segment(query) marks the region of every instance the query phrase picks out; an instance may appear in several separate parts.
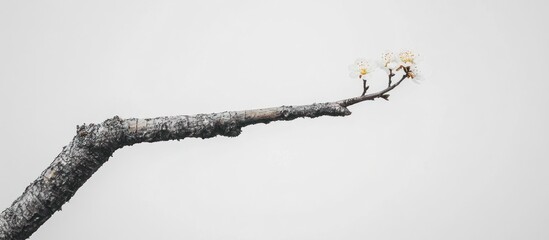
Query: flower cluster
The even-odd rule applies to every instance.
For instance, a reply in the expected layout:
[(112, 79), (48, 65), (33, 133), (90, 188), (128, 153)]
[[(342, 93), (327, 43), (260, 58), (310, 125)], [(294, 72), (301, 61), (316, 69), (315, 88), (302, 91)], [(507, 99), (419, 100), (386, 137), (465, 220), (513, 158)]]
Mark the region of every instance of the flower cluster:
[[(392, 79), (401, 69), (403, 72), (401, 81), (407, 78), (414, 79), (418, 78), (419, 72), (417, 65), (417, 60), (418, 54), (411, 51), (404, 51), (399, 53), (397, 58), (394, 53), (390, 52), (386, 52), (382, 54), (381, 63), (379, 67), (386, 71), (389, 77), (388, 87), (391, 87), (392, 83)], [(363, 59), (358, 59), (349, 68), (351, 72), (350, 75), (352, 78), (356, 78), (360, 79), (364, 81), (364, 89), (363, 96), (368, 88), (366, 83), (367, 79), (370, 75), (375, 70), (369, 62)]]

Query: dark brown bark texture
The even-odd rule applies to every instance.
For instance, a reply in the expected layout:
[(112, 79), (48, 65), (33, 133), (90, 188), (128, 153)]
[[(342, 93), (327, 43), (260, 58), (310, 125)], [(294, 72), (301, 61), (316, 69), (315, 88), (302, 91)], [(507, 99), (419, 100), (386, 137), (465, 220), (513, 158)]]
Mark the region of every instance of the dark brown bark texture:
[(101, 123), (77, 126), (77, 134), (73, 139), (41, 174), (38, 178), (27, 187), (21, 196), (16, 199), (12, 204), (0, 214), (0, 240), (15, 240), (26, 239), (32, 234), (70, 199), (81, 186), (112, 156), (113, 152), (120, 148), (143, 142), (153, 142), (184, 139), (189, 137), (200, 138), (211, 138), (219, 135), (233, 137), (238, 136), (241, 132), (241, 128), (250, 125), (260, 123), (268, 123), (274, 121), (287, 121), (302, 117), (313, 118), (324, 116), (346, 116), (352, 114), (346, 107), (359, 102), (381, 98), (388, 99), (388, 92), (402, 81), (379, 92), (334, 102), (297, 106), (285, 106), (270, 108), (240, 111), (230, 111), (218, 113), (174, 116), (145, 119), (130, 118), (124, 119), (116, 116)]

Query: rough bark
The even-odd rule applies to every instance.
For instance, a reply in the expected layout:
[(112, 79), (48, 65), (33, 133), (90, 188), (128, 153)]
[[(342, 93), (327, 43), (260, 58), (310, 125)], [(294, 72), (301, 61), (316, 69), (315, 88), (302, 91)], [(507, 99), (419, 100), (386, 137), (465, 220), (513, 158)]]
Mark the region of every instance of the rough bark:
[(285, 106), (270, 108), (240, 111), (230, 111), (218, 113), (176, 116), (141, 119), (134, 118), (124, 119), (116, 116), (101, 123), (77, 126), (77, 134), (73, 139), (41, 174), (38, 178), (27, 187), (21, 196), (16, 199), (12, 204), (0, 214), (0, 240), (15, 240), (26, 239), (32, 234), (70, 199), (81, 186), (112, 156), (113, 152), (120, 148), (143, 142), (153, 142), (184, 139), (189, 137), (200, 138), (211, 138), (219, 135), (233, 137), (237, 136), (241, 133), (241, 129), (246, 126), (259, 123), (268, 123), (274, 121), (287, 121), (302, 117), (314, 118), (322, 116), (346, 116), (352, 114), (346, 107), (360, 102), (380, 98), (389, 99), (387, 93), (402, 82), (404, 76), (399, 82), (379, 92), (334, 102), (297, 106)]

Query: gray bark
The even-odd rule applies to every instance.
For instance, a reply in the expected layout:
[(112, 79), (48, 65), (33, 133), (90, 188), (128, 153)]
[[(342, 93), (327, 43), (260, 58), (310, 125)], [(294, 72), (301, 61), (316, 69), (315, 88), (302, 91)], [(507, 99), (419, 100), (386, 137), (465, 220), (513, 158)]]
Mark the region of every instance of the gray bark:
[(109, 158), (117, 149), (139, 143), (178, 140), (190, 137), (199, 138), (211, 138), (219, 135), (232, 137), (236, 137), (241, 133), (241, 129), (246, 126), (259, 123), (268, 123), (274, 121), (287, 121), (302, 117), (314, 118), (322, 116), (346, 116), (352, 114), (346, 107), (359, 102), (381, 98), (388, 99), (388, 92), (402, 82), (403, 78), (397, 83), (379, 92), (362, 96), (334, 102), (297, 106), (285, 106), (270, 108), (240, 111), (231, 111), (218, 113), (176, 116), (141, 119), (134, 118), (124, 119), (116, 116), (101, 123), (77, 126), (77, 134), (73, 139), (41, 174), (38, 178), (27, 187), (21, 196), (16, 199), (12, 204), (0, 214), (0, 240), (15, 240), (26, 239), (32, 234), (70, 199), (75, 193)]

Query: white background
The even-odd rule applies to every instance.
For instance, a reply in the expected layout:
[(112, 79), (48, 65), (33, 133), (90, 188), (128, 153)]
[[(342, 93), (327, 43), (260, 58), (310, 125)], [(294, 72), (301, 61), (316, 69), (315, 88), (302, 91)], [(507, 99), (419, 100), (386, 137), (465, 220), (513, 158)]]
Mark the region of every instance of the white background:
[[(188, 139), (184, 141), (137, 145), (120, 150), (30, 239), (424, 239), (549, 239), (548, 87), (546, 66), (549, 52), (547, 1), (457, 1), (384, 1), (0, 1), (0, 209), (8, 207), (74, 136), (77, 124), (97, 123), (116, 115), (123, 117), (148, 117), (212, 112), (331, 101), (361, 94), (361, 81), (349, 78), (347, 66), (359, 57), (378, 58), (384, 50), (414, 49), (421, 53), (429, 76), (420, 85), (407, 81), (392, 93), (390, 101), (367, 102), (351, 107), (351, 117), (307, 119), (246, 127), (238, 138)], [(380, 72), (370, 82), (377, 89), (386, 83)]]

